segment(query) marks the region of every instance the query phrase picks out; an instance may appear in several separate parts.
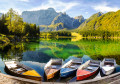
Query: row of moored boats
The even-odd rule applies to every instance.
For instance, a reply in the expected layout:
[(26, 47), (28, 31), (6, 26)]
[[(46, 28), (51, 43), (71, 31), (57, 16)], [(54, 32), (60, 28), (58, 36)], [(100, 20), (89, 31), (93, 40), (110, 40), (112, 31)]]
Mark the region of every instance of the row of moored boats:
[[(60, 75), (60, 77), (68, 77), (74, 75), (72, 74), (76, 74), (77, 79), (75, 80), (82, 80), (87, 78), (93, 75), (99, 71), (100, 68), (101, 70), (104, 75), (108, 75), (114, 72), (116, 66), (116, 62), (115, 59), (111, 59), (105, 58), (102, 62), (97, 60), (89, 60), (84, 63), (83, 62), (82, 58), (74, 58), (70, 60), (64, 64), (63, 65), (63, 60), (61, 59), (52, 59), (45, 65), (44, 69), (47, 80), (50, 79), (54, 78), (56, 75)], [(10, 62), (5, 62), (5, 64), (6, 72), (12, 75), (25, 78), (36, 80), (42, 80), (42, 76), (40, 75), (33, 69), (18, 62), (14, 61), (8, 61)]]
[(49, 79), (53, 78), (58, 74), (60, 74), (60, 77), (68, 77), (74, 74), (76, 74), (77, 79), (75, 80), (82, 80), (87, 78), (93, 75), (99, 71), (100, 68), (101, 70), (104, 75), (108, 75), (114, 72), (116, 66), (116, 62), (115, 59), (111, 59), (105, 58), (102, 62), (97, 60), (89, 60), (84, 63), (83, 62), (82, 58), (75, 58), (68, 61), (68, 62), (63, 65), (62, 64), (63, 60), (62, 62), (62, 59), (52, 59), (48, 62), (44, 68), (47, 79)]

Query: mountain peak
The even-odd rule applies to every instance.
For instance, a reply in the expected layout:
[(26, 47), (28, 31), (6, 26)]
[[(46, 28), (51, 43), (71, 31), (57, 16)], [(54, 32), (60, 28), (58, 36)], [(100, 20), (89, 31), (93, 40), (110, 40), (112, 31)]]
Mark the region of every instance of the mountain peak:
[(54, 11), (56, 10), (53, 8), (49, 8), (45, 10)]
[(45, 10), (29, 11), (25, 11), (22, 13), (23, 21), (30, 23), (34, 23), (38, 25), (50, 25), (54, 18), (58, 15), (60, 14), (58, 13), (52, 8), (49, 8)]
[(73, 23), (73, 19), (68, 15), (65, 13), (61, 13), (56, 17), (55, 17), (51, 24), (54, 25), (61, 22), (64, 23), (64, 27), (67, 28), (73, 28), (73, 24), (71, 23)]
[(100, 16), (104, 14), (101, 12), (96, 13)]
[(81, 15), (79, 16), (74, 17), (74, 19), (78, 19), (85, 18)]

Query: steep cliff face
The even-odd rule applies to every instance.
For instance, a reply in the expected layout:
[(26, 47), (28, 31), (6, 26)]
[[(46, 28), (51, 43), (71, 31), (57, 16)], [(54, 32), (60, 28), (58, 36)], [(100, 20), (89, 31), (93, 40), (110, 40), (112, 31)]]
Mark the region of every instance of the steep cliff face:
[(63, 23), (64, 24), (64, 28), (68, 28), (69, 29), (73, 28), (73, 18), (72, 18), (65, 13), (62, 13), (60, 14), (56, 17), (54, 19), (51, 24), (52, 25), (54, 25), (58, 23)]
[(38, 25), (50, 25), (53, 20), (59, 13), (57, 13), (53, 8), (49, 8), (46, 10), (32, 11), (24, 11), (22, 14), (23, 20), (26, 22), (30, 23), (34, 23)]
[(78, 16), (74, 18), (73, 22), (73, 26), (74, 28), (78, 28), (85, 20), (83, 16), (81, 15), (82, 16)]
[(71, 29), (72, 29), (76, 28), (80, 26), (80, 24), (82, 24), (85, 20), (83, 16), (78, 16), (74, 18), (72, 18), (65, 13), (62, 13), (60, 14), (56, 17), (54, 19), (51, 24), (54, 25), (61, 22), (62, 23), (64, 24), (64, 28)]

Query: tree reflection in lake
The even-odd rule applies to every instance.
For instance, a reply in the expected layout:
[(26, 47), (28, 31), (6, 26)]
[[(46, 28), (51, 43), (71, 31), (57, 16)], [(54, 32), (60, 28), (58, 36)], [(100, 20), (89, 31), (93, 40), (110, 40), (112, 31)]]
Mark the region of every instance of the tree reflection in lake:
[[(51, 57), (54, 58), (61, 58), (65, 59), (69, 57), (69, 56), (73, 56), (82, 57), (83, 55), (87, 55), (91, 57), (93, 59), (101, 59), (101, 60), (106, 57), (107, 58), (114, 58), (116, 59), (118, 64), (120, 64), (120, 62), (117, 60), (120, 60), (120, 42), (119, 40), (111, 40), (93, 39), (83, 39), (79, 41), (73, 42), (72, 43), (71, 38), (63, 38), (59, 39), (51, 39), (47, 40), (43, 39), (39, 40), (33, 40), (30, 42), (15, 43), (11, 43), (5, 46), (1, 47), (0, 46), (0, 50), (1, 58), (5, 60), (10, 59), (18, 59), (19, 57), (19, 61), (22, 60), (35, 61), (39, 62), (43, 61), (47, 62)], [(45, 56), (46, 57), (45, 60), (42, 61), (42, 58), (43, 60)], [(41, 56), (41, 60), (40, 58)], [(37, 59), (38, 58), (40, 59)]]

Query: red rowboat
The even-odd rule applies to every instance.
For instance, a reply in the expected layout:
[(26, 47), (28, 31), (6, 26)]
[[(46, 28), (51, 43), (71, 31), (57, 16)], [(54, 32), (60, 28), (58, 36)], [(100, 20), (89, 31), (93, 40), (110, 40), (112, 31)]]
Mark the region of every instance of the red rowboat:
[(86, 62), (78, 68), (77, 73), (77, 80), (83, 80), (93, 75), (99, 70), (100, 66), (100, 61), (93, 60), (89, 60)]

